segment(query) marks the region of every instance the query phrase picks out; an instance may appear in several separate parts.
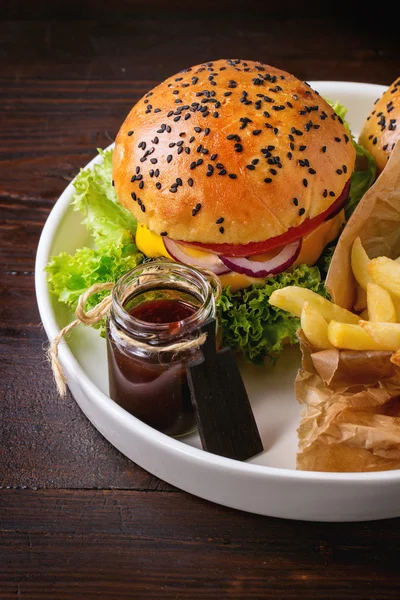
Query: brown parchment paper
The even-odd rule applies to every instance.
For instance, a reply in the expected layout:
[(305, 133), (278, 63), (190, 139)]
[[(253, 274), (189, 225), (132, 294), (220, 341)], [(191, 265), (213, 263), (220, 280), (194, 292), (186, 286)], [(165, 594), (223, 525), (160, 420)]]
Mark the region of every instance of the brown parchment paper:
[[(391, 352), (341, 350), (335, 349), (321, 351), (311, 345), (300, 330), (299, 335), (302, 354), (302, 366), (296, 378), (296, 397), (303, 406), (302, 418), (298, 431), (299, 444), (297, 458), (297, 468), (303, 470), (340, 472), (363, 472), (396, 469), (400, 468), (400, 368), (391, 363)], [(326, 282), (334, 302), (350, 310), (354, 307), (357, 289), (351, 267), (351, 247), (358, 235), (370, 258), (385, 256), (395, 258), (400, 255), (400, 143), (397, 143), (388, 164), (376, 182), (364, 196), (342, 233), (334, 253)]]
[(397, 258), (400, 254), (400, 142), (397, 142), (390, 159), (384, 170), (362, 199), (349, 220), (340, 237), (333, 256), (326, 280), (326, 286), (336, 304), (351, 310), (355, 301), (356, 285), (352, 272), (350, 259), (352, 245), (356, 237), (360, 237), (362, 243), (369, 257), (386, 256), (390, 258)]
[(395, 469), (400, 468), (400, 368), (390, 362), (391, 352), (361, 352), (346, 350), (329, 350), (319, 351), (312, 347), (300, 331), (300, 339), (303, 358), (302, 366), (296, 379), (296, 393), (298, 401), (304, 406), (301, 423), (298, 430), (299, 442), (296, 467), (301, 470), (340, 472), (362, 472)]

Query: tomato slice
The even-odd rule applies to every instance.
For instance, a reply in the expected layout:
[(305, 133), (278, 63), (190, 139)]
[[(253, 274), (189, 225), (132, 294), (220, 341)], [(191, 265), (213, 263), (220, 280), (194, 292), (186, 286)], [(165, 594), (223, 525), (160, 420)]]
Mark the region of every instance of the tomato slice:
[(286, 233), (280, 235), (261, 242), (253, 242), (243, 245), (237, 245), (224, 243), (220, 244), (206, 244), (194, 242), (181, 242), (187, 245), (195, 246), (200, 249), (224, 256), (241, 257), (247, 257), (263, 253), (278, 247), (283, 246), (302, 237), (317, 227), (333, 213), (338, 212), (347, 199), (350, 186), (350, 178), (344, 188), (341, 194), (329, 208), (324, 212), (311, 219), (307, 219), (299, 226), (290, 228)]

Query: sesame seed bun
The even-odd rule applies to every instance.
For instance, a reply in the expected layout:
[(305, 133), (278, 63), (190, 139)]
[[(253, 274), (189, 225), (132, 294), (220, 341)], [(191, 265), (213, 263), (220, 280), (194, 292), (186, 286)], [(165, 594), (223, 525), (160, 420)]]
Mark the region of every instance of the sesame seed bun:
[(219, 60), (189, 68), (170, 78), (145, 95), (131, 110), (117, 135), (113, 161), (114, 184), (119, 201), (153, 232), (189, 242), (243, 244), (262, 241), (278, 236), (327, 210), (340, 195), (354, 168), (355, 152), (347, 131), (341, 120), (323, 99), (305, 83), (288, 73), (258, 62), (235, 60)]
[(396, 143), (400, 138), (400, 77), (396, 80), (381, 97), (376, 101), (372, 110), (366, 120), (359, 138), (359, 143), (369, 151), (374, 157), (376, 161), (378, 173), (382, 171), (386, 165), (392, 151)]

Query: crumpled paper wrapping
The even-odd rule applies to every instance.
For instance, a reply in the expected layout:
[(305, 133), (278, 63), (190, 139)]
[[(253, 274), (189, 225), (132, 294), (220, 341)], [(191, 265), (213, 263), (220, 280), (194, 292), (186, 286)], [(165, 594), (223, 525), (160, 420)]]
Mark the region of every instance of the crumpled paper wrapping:
[(356, 237), (360, 237), (362, 243), (369, 257), (386, 256), (390, 258), (397, 258), (400, 254), (400, 142), (398, 142), (385, 169), (364, 196), (346, 225), (340, 237), (333, 256), (326, 280), (326, 286), (335, 303), (347, 309), (352, 311), (356, 293), (356, 284), (351, 267), (351, 248)]
[[(302, 368), (297, 375), (295, 387), (297, 399), (304, 407), (301, 421), (298, 431), (299, 442), (296, 468), (303, 470), (340, 472), (364, 472), (396, 469), (400, 468), (400, 368), (391, 363), (391, 352), (339, 350), (322, 350), (312, 347), (300, 330), (299, 335), (302, 354)], [(326, 283), (334, 302), (352, 311), (356, 296), (356, 284), (352, 273), (350, 259), (352, 243), (358, 235), (370, 258), (382, 255), (394, 258), (400, 255), (400, 143), (398, 143), (384, 171), (363, 198), (343, 231), (333, 257)]]
[(296, 395), (299, 402), (304, 405), (303, 417), (298, 430), (299, 442), (296, 467), (301, 470), (340, 472), (365, 472), (400, 468), (400, 368), (390, 362), (391, 352), (360, 352), (348, 350), (317, 350), (310, 345), (301, 332), (300, 339), (303, 357), (302, 366), (296, 379)]

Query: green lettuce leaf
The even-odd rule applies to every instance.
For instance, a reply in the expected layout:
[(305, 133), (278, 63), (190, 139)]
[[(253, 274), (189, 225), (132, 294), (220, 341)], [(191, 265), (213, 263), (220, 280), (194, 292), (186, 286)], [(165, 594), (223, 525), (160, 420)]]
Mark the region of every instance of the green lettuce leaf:
[[(90, 169), (82, 170), (74, 182), (75, 192), (73, 198), (73, 207), (84, 215), (83, 223), (87, 228), (94, 242), (94, 248), (85, 247), (78, 249), (72, 256), (64, 252), (52, 257), (46, 269), (51, 292), (55, 294), (59, 300), (75, 310), (80, 295), (92, 285), (96, 283), (115, 282), (127, 271), (133, 268), (143, 260), (143, 256), (138, 250), (134, 242), (137, 225), (136, 219), (124, 208), (118, 204), (112, 182), (112, 150), (104, 151), (98, 150), (104, 161)], [(91, 297), (86, 304), (86, 310), (96, 305), (108, 292), (102, 292)]]
[(229, 288), (225, 288), (218, 302), (222, 331), (223, 344), (241, 351), (247, 360), (256, 364), (262, 364), (267, 356), (274, 363), (283, 348), (284, 343), (297, 344), (296, 332), (300, 326), (299, 319), (284, 311), (269, 304), (269, 298), (273, 291), (291, 285), (296, 285), (310, 289), (326, 297), (328, 297), (318, 268), (301, 265), (291, 273), (287, 272), (267, 279), (264, 285), (254, 285), (247, 288), (233, 293)]
[(353, 140), (356, 151), (356, 162), (355, 169), (352, 175), (351, 180), (349, 196), (345, 206), (345, 217), (347, 221), (370, 186), (374, 183), (376, 176), (376, 162), (373, 156), (363, 147)]
[(351, 177), (349, 196), (345, 206), (345, 213), (346, 221), (348, 220), (363, 196), (375, 180), (376, 174), (376, 162), (372, 155), (367, 150), (357, 143), (351, 132), (349, 124), (346, 120), (346, 116), (348, 111), (346, 107), (338, 102), (334, 102), (326, 98), (326, 102), (330, 105), (339, 117), (340, 117), (350, 133), (351, 139), (356, 151), (356, 161), (355, 168)]

